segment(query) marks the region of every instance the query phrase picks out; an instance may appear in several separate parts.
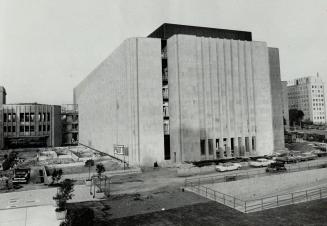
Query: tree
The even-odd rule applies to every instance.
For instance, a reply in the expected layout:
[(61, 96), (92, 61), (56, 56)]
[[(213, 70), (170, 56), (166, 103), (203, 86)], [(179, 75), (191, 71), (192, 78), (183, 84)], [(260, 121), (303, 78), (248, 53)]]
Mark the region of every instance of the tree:
[(98, 173), (98, 177), (100, 178), (102, 173), (105, 172), (105, 168), (103, 164), (101, 163), (100, 163), (96, 165), (96, 172)]
[(60, 212), (66, 210), (67, 206), (66, 208), (67, 199), (68, 200), (72, 199), (74, 190), (74, 185), (71, 179), (65, 179), (64, 181), (60, 183), (59, 190), (59, 191), (54, 198), (54, 199), (58, 199), (58, 208), (56, 208), (55, 212)]
[(100, 163), (96, 165), (96, 170), (98, 174), (98, 176), (100, 183), (100, 192), (102, 190), (101, 187), (101, 175), (104, 171), (105, 173), (105, 168), (103, 164), (101, 163)]
[(58, 183), (61, 178), (63, 173), (62, 169), (54, 169), (54, 171), (52, 173), (51, 178), (52, 176), (52, 180), (51, 184), (54, 184), (56, 182), (57, 185)]
[(289, 112), (289, 117), (290, 125), (296, 125), (294, 124), (301, 125), (301, 123), (304, 117), (304, 114), (302, 110), (292, 109), (290, 109)]
[(10, 155), (4, 155), (5, 160), (4, 161), (2, 164), (2, 166), (4, 171), (9, 169), (14, 166), (16, 162), (17, 156), (18, 155), (17, 152), (13, 151), (8, 154)]
[(90, 170), (93, 165), (94, 167), (94, 160), (90, 159), (85, 162), (85, 167), (88, 167), (89, 169), (89, 181), (90, 179)]

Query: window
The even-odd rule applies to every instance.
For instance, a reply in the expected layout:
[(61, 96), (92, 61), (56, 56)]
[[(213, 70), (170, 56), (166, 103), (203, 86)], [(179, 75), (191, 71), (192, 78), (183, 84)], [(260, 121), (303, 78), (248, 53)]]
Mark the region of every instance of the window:
[(34, 132), (34, 126), (30, 126), (30, 132)]
[[(25, 126), (25, 132), (29, 132), (29, 126)], [(25, 119), (26, 119), (26, 118), (25, 117)]]
[(41, 121), (41, 113), (38, 113), (38, 117), (37, 120), (40, 121)]
[(24, 132), (24, 126), (20, 126), (20, 132)]
[(208, 147), (209, 155), (213, 155), (213, 140), (212, 139), (208, 139)]
[(12, 120), (12, 118), (11, 115), (12, 117), (11, 113), (8, 113), (8, 122), (11, 122)]
[(219, 139), (216, 139), (216, 148), (219, 149), (219, 145), (220, 143)]
[(12, 132), (16, 132), (16, 127), (14, 125), (12, 128)]
[(47, 125), (47, 131), (50, 131), (50, 125)]
[(7, 132), (7, 127), (5, 125), (3, 128), (4, 133), (5, 132)]
[(20, 121), (23, 122), (24, 122), (24, 113), (20, 113)]
[(46, 113), (43, 113), (42, 121), (45, 121), (46, 117)]
[(255, 150), (256, 149), (255, 142), (255, 136), (253, 136), (252, 139), (252, 150)]
[(7, 114), (5, 112), (3, 116), (3, 121), (6, 122), (7, 122)]
[(8, 132), (11, 132), (11, 126), (8, 126)]
[(235, 148), (234, 147), (234, 138), (231, 138), (231, 149), (233, 152)]
[(204, 149), (206, 149), (205, 146), (205, 140), (200, 140), (200, 141), (201, 155), (205, 155), (206, 150)]
[(43, 131), (46, 131), (46, 127), (47, 126), (43, 125)]
[(50, 121), (50, 113), (48, 111), (47, 116), (47, 121)]
[(28, 116), (30, 116), (29, 113), (25, 113), (25, 122), (29, 122), (30, 117)]
[(30, 121), (33, 122), (34, 122), (34, 115), (35, 117), (34, 113), (30, 113)]
[(39, 125), (39, 131), (42, 131), (42, 125)]
[(13, 113), (12, 116), (12, 121), (15, 122), (16, 122), (16, 113)]

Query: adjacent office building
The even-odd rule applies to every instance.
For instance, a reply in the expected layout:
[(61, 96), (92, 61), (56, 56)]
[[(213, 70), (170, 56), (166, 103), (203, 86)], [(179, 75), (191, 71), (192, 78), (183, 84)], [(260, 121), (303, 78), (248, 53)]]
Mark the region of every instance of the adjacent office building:
[(295, 109), (303, 111), (304, 115), (304, 120), (308, 120), (313, 122), (315, 124), (326, 124), (326, 113), (324, 83), (317, 73), (317, 76), (312, 76), (299, 78), (288, 82), (288, 95), (289, 109)]
[(289, 109), (288, 94), (287, 81), (282, 81), (282, 97), (283, 111), (283, 115), (284, 127), (287, 131), (288, 130), (290, 126), (289, 115)]
[(20, 104), (8, 104), (2, 105), (2, 114), (3, 124), (2, 126), (4, 146), (6, 148), (31, 147), (46, 146), (52, 147), (61, 145), (61, 113), (60, 106), (39, 104), (35, 103), (24, 103)]
[(284, 149), (283, 124), (283, 113), (278, 49), (268, 47), (265, 42), (253, 41), (251, 32), (169, 24), (164, 24), (145, 38), (128, 38), (74, 89), (74, 101), (79, 107), (79, 142), (101, 151), (113, 154), (115, 145), (122, 145), (128, 148), (127, 156), (131, 163), (143, 165), (152, 165), (155, 161), (159, 162), (170, 161), (175, 162), (209, 160), (230, 157), (271, 154), (275, 150)]
[(64, 105), (61, 105), (61, 112), (62, 132), (62, 145), (65, 146), (77, 145), (78, 143), (78, 106), (73, 104), (68, 104)]
[(5, 103), (6, 105), (6, 91), (4, 87), (2, 86), (0, 86), (0, 148), (1, 150), (4, 146), (4, 142), (3, 129), (3, 123), (2, 110), (3, 112), (2, 107)]

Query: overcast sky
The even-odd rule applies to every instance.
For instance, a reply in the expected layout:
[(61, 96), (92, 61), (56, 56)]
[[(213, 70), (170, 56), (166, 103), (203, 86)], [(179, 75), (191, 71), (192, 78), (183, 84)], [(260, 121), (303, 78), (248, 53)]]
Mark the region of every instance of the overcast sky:
[(131, 37), (144, 37), (164, 22), (201, 26), (252, 31), (253, 40), (266, 41), (270, 47), (279, 47), (280, 53), (282, 80), (287, 80), (298, 77), (319, 74), (327, 81), (327, 0), (173, 0), (169, 1), (159, 0), (8, 0), (0, 0), (0, 84), (7, 88), (7, 103), (26, 102), (35, 102), (53, 104), (71, 103), (73, 98), (73, 88), (84, 78), (126, 38)]

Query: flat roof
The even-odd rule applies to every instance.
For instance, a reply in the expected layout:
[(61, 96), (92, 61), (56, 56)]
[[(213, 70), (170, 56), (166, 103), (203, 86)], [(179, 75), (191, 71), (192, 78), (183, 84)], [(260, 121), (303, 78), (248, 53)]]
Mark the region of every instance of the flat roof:
[(176, 24), (164, 23), (155, 30), (150, 34), (149, 33), (148, 37), (156, 38), (167, 39), (176, 34), (195, 35), (195, 36), (204, 37), (208, 37), (226, 39), (230, 39), (246, 41), (252, 41), (252, 33), (247, 31), (243, 31), (223, 29), (217, 28), (204, 27), (184, 25)]

